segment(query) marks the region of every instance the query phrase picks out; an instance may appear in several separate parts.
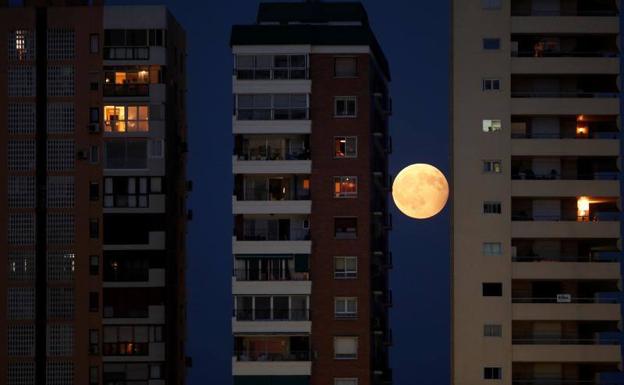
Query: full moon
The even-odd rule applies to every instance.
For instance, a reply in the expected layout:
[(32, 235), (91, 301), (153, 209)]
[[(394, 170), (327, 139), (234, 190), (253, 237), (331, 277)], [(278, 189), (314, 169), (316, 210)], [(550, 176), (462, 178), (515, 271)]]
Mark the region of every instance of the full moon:
[(427, 164), (413, 164), (403, 169), (396, 177), (393, 183), (392, 190), (392, 195), (395, 203), (399, 210), (409, 217), (417, 219), (425, 219), (433, 217), (443, 209), (448, 199), (449, 193), (449, 185), (443, 173), (435, 167)]

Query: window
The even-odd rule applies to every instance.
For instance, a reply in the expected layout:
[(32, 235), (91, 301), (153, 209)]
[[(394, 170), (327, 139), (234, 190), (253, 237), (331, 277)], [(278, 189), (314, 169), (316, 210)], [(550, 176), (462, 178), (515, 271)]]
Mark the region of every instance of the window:
[(89, 189), (89, 195), (90, 201), (98, 201), (99, 199), (99, 193), (100, 189), (99, 184), (98, 182), (90, 182)]
[(110, 140), (105, 145), (106, 169), (143, 169), (147, 168), (147, 140)]
[(99, 123), (100, 119), (100, 116), (99, 111), (101, 110), (97, 107), (91, 107), (89, 111), (89, 119), (90, 123)]
[(341, 78), (348, 77), (357, 77), (358, 73), (357, 72), (357, 58), (353, 57), (336, 57), (335, 60), (335, 77)]
[(486, 50), (499, 50), (500, 48), (500, 39), (498, 38), (484, 38), (482, 43), (483, 45), (483, 49)]
[(335, 307), (334, 308), (335, 314), (335, 318), (340, 319), (350, 319), (357, 318), (357, 298), (353, 297), (336, 297), (334, 303)]
[(8, 132), (11, 134), (30, 134), (35, 132), (36, 122), (36, 112), (34, 103), (10, 103), (8, 106)]
[(488, 120), (483, 120), (482, 127), (484, 132), (488, 133), (501, 131), (502, 129), (502, 121), (500, 120), (494, 120), (486, 119)]
[(498, 324), (487, 324), (485, 325), (484, 326), (484, 332), (483, 332), (485, 337), (501, 337), (502, 335), (502, 325)]
[(148, 177), (106, 177), (104, 187), (104, 207), (113, 207), (144, 208), (149, 206), (149, 192)]
[(7, 320), (31, 320), (35, 318), (35, 292), (33, 287), (9, 287), (7, 290), (7, 306), (8, 310), (7, 315)]
[(484, 370), (484, 379), (501, 379), (502, 377), (502, 368), (496, 367), (485, 367)]
[(70, 103), (48, 103), (47, 119), (48, 123), (47, 130), (52, 133), (70, 133), (74, 131), (75, 125), (75, 111), (74, 104)]
[(99, 259), (100, 259), (98, 255), (91, 255), (90, 258), (90, 262), (89, 269), (90, 275), (98, 275), (99, 273)]
[(94, 145), (90, 147), (89, 154), (89, 161), (91, 164), (95, 164), (99, 163), (99, 146), (95, 145)]
[(75, 270), (75, 253), (71, 252), (58, 252), (48, 252), (47, 259), (47, 272), (48, 282), (59, 281), (73, 281)]
[(46, 366), (46, 385), (73, 385), (74, 381), (74, 366), (73, 362), (55, 361), (48, 361)]
[(91, 218), (89, 221), (89, 235), (91, 239), (98, 239), (99, 237), (99, 220), (97, 219)]
[(99, 34), (91, 34), (90, 37), (90, 53), (94, 54), (95, 53), (99, 53), (100, 45), (100, 43)]
[(482, 80), (482, 90), (485, 91), (497, 91), (501, 89), (501, 80), (497, 78), (487, 78)]
[(337, 239), (357, 239), (357, 218), (334, 218), (335, 238)]
[(98, 385), (99, 383), (99, 367), (97, 366), (90, 366), (89, 373), (89, 385)]
[(34, 214), (28, 213), (17, 213), (13, 214), (9, 214), (8, 221), (8, 244), (21, 246), (26, 245), (33, 245), (35, 242), (35, 218)]
[(336, 97), (334, 103), (335, 101), (335, 106), (334, 117), (344, 117), (351, 118), (357, 116), (357, 97), (353, 96), (349, 96), (345, 97)]
[(8, 355), (11, 356), (30, 357), (34, 357), (35, 353), (35, 330), (34, 325), (30, 324), (10, 325), (7, 331), (7, 341)]
[(23, 65), (21, 66), (13, 66), (9, 67), (7, 72), (8, 88), (8, 97), (32, 97), (36, 96), (35, 80), (36, 76), (34, 66), (29, 66)]
[(149, 144), (150, 146), (150, 150), (149, 154), (150, 158), (163, 158), (164, 154), (164, 141), (161, 139), (157, 139), (155, 140), (150, 140)]
[(52, 318), (69, 320), (74, 318), (74, 288), (64, 288), (50, 287), (48, 290), (48, 299), (47, 306), (48, 318)]
[(501, 9), (502, 5), (502, 0), (483, 0), (481, 1), (482, 5), (482, 9), (494, 10)]
[(352, 279), (357, 278), (357, 257), (353, 256), (338, 256), (334, 258), (334, 279)]
[(334, 198), (357, 198), (358, 190), (358, 182), (357, 177), (349, 176), (341, 176), (337, 177), (334, 177)]
[(8, 179), (8, 208), (35, 208), (35, 176), (20, 176), (10, 175)]
[(483, 172), (488, 173), (501, 173), (502, 171), (502, 162), (499, 160), (487, 160), (483, 161)]
[(483, 255), (488, 256), (498, 256), (502, 255), (502, 244), (498, 242), (485, 242), (487, 243), (483, 243)]
[(73, 30), (64, 28), (52, 28), (48, 30), (47, 39), (47, 51), (49, 60), (70, 60), (74, 58), (75, 52), (75, 33)]
[(20, 61), (35, 60), (35, 44), (34, 31), (26, 30), (15, 30), (8, 33), (8, 59), (14, 61)]
[(237, 120), (304, 120), (308, 119), (308, 94), (239, 94), (237, 97)]
[(8, 385), (28, 385), (35, 384), (35, 367), (34, 362), (16, 362), (8, 363), (7, 378), (8, 376)]
[(298, 79), (307, 79), (307, 55), (238, 55), (236, 58), (236, 70), (237, 78), (243, 80), (266, 80), (273, 79), (277, 80)]
[(356, 378), (335, 378), (334, 381), (334, 385), (358, 385), (358, 379)]
[(483, 213), (486, 214), (501, 214), (502, 210), (502, 204), (499, 202), (484, 202), (483, 205)]
[(75, 201), (75, 182), (73, 176), (48, 176), (47, 185), (47, 208), (73, 208)]
[(34, 252), (30, 251), (21, 251), (19, 252), (10, 252), (8, 255), (8, 279), (11, 281), (30, 281), (34, 279), (35, 275), (35, 261)]
[(149, 107), (145, 105), (118, 106), (108, 105), (104, 107), (105, 131), (108, 132), (122, 133), (127, 132), (149, 132)]
[(7, 148), (8, 155), (7, 158), (9, 171), (25, 171), (34, 170), (36, 161), (35, 142), (34, 140), (9, 140)]
[(74, 240), (76, 227), (75, 226), (75, 218), (73, 214), (63, 213), (55, 213), (47, 215), (47, 242), (50, 244), (73, 244)]
[(99, 293), (97, 292), (90, 292), (89, 295), (89, 311), (92, 312), (98, 312), (99, 310)]
[(73, 66), (69, 65), (54, 65), (48, 67), (47, 76), (47, 88), (48, 96), (55, 97), (67, 97), (74, 96), (74, 88), (75, 70)]
[(357, 158), (357, 136), (351, 136), (349, 137), (334, 137), (334, 158)]
[(64, 356), (72, 356), (74, 351), (74, 327), (70, 324), (60, 324), (56, 325), (48, 325), (47, 344), (47, 352), (48, 356), (57, 356), (55, 357)]
[(502, 283), (483, 283), (482, 286), (482, 290), (483, 296), (489, 297), (490, 296), (494, 297), (498, 297), (502, 296)]
[(105, 326), (103, 332), (103, 355), (106, 356), (132, 355), (137, 356), (144, 356), (148, 355), (148, 347), (150, 342), (157, 342), (157, 335), (162, 327), (158, 326), (129, 326)]
[(358, 337), (334, 337), (334, 359), (357, 359)]
[(47, 158), (48, 164), (47, 166), (49, 171), (64, 171), (73, 170), (75, 165), (76, 155), (75, 143), (74, 140), (59, 139), (47, 140)]

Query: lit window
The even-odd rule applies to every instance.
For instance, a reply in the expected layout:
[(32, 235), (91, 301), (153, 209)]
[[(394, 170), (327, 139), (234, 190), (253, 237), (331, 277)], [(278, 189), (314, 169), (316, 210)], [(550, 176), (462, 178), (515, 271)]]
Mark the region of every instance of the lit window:
[(334, 337), (334, 357), (337, 359), (357, 359), (358, 337)]
[(351, 137), (335, 137), (334, 140), (335, 152), (334, 154), (335, 158), (357, 158), (357, 137), (353, 136)]
[(486, 50), (499, 50), (500, 48), (500, 39), (498, 38), (484, 38), (483, 41), (483, 49)]
[(483, 132), (489, 133), (493, 132), (497, 132), (502, 130), (502, 121), (500, 120), (495, 120), (485, 119), (487, 120), (483, 120), (482, 129), (483, 127)]
[(357, 77), (357, 58), (353, 57), (339, 57), (335, 59), (335, 77)]
[(334, 303), (335, 307), (335, 318), (348, 319), (357, 318), (357, 298), (353, 297), (339, 297), (335, 299)]
[(496, 91), (501, 89), (501, 80), (497, 78), (487, 78), (482, 80), (482, 90), (485, 91)]
[(483, 203), (483, 212), (486, 214), (501, 214), (502, 210), (502, 206), (500, 202), (493, 202), (489, 201)]
[(339, 177), (334, 177), (334, 198), (357, 198), (357, 177), (347, 176), (341, 176)]
[(106, 132), (124, 133), (125, 132), (145, 132), (149, 131), (149, 106), (113, 106), (109, 105), (104, 107), (105, 128)]
[(353, 256), (338, 256), (334, 258), (334, 279), (353, 279), (357, 278), (357, 257)]
[(499, 160), (487, 160), (483, 161), (483, 172), (488, 173), (501, 173), (502, 171), (502, 162)]
[(335, 117), (357, 117), (357, 98), (354, 96), (347, 97), (335, 97)]
[(357, 218), (334, 218), (335, 236), (336, 239), (357, 239)]
[(483, 255), (488, 256), (498, 256), (502, 255), (502, 244), (498, 242), (485, 242), (487, 243), (483, 243)]
[(501, 379), (502, 377), (502, 368), (496, 367), (485, 367), (484, 370), (484, 379)]

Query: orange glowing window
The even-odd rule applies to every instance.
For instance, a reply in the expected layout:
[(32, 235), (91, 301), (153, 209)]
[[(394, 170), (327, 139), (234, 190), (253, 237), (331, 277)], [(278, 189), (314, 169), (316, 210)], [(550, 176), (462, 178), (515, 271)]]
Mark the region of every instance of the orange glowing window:
[(353, 198), (357, 197), (357, 177), (349, 176), (342, 176), (338, 177), (334, 177), (334, 198)]
[(124, 133), (125, 132), (149, 132), (149, 106), (139, 106), (135, 105), (129, 106), (118, 106), (108, 105), (104, 107), (105, 129), (106, 132)]
[(303, 182), (303, 188), (307, 190), (311, 189), (310, 188), (310, 180), (308, 179), (304, 179)]

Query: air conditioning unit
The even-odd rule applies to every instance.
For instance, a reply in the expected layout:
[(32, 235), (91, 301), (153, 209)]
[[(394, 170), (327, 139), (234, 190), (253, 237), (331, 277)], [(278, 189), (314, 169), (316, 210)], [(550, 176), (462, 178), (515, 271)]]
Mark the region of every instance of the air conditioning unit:
[(90, 123), (88, 127), (89, 133), (99, 133), (100, 131), (100, 127), (99, 123)]
[(572, 295), (570, 294), (557, 294), (556, 299), (558, 304), (559, 303), (571, 303), (572, 301)]

